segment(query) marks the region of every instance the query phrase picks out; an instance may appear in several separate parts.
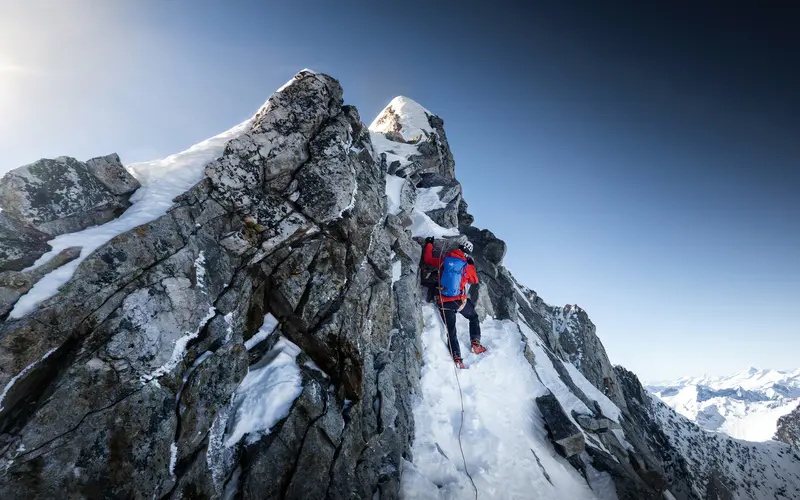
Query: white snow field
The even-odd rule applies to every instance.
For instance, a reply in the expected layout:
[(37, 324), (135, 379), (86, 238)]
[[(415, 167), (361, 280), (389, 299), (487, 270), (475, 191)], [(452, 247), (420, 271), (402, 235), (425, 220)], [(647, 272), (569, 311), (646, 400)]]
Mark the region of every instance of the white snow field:
[[(464, 421), (461, 439), (468, 470), (474, 480), (480, 499), (616, 499), (616, 494), (609, 475), (594, 471), (596, 492), (590, 489), (583, 477), (557, 453), (549, 442), (542, 418), (534, 400), (548, 390), (537, 378), (523, 354), (524, 345), (516, 323), (488, 318), (482, 323), (482, 341), (489, 351), (475, 356), (468, 348), (468, 321), (459, 315), (457, 322), (461, 351), (468, 369), (458, 371), (464, 403)], [(402, 496), (407, 499), (456, 499), (475, 498), (475, 493), (465, 472), (458, 440), (461, 417), (461, 403), (452, 360), (447, 344), (445, 329), (434, 306), (424, 305), (423, 358), (420, 399), (416, 401), (414, 411), (416, 433), (412, 450), (414, 463), (406, 461), (402, 479)]]

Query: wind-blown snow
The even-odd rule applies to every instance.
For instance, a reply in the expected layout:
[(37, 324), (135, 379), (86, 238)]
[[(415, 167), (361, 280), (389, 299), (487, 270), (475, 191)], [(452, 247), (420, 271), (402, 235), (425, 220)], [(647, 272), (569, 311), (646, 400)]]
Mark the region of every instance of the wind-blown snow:
[(409, 141), (433, 132), (427, 117), (433, 114), (413, 100), (403, 96), (398, 96), (393, 99), (376, 118), (369, 127), (371, 131), (383, 134), (392, 131), (393, 122), (385, 119), (386, 115), (390, 112), (397, 116), (397, 121), (402, 128), (399, 132), (406, 141)]
[(271, 313), (267, 313), (264, 317), (262, 326), (259, 329), (251, 338), (245, 341), (245, 348), (249, 351), (268, 337), (275, 329), (278, 326), (279, 322)]
[[(537, 379), (524, 355), (520, 331), (513, 322), (488, 319), (482, 323), (483, 342), (489, 351), (479, 356), (469, 353), (467, 344), (468, 321), (459, 316), (457, 322), (462, 353), (469, 368), (458, 372), (463, 393), (465, 410), (462, 441), (468, 469), (474, 479), (481, 499), (574, 499), (597, 498), (602, 492), (593, 492), (578, 472), (554, 451), (548, 440), (543, 420), (535, 404), (535, 398), (547, 390)], [(473, 489), (464, 471), (457, 438), (461, 411), (458, 389), (442, 323), (433, 305), (425, 305), (423, 310), (425, 327), (422, 336), (424, 362), (421, 381), (421, 399), (414, 405), (415, 437), (413, 448), (413, 462), (406, 462), (401, 483), (403, 499), (433, 499), (474, 498)], [(602, 481), (603, 473), (598, 473), (598, 484), (608, 487), (608, 481)]]
[(231, 416), (227, 426), (230, 430), (224, 446), (229, 447), (239, 442), (246, 435), (248, 443), (254, 443), (263, 435), (269, 434), (272, 427), (279, 421), (287, 416), (294, 401), (302, 391), (302, 381), (300, 368), (296, 362), (296, 357), (300, 352), (300, 348), (282, 336), (273, 349), (263, 357), (262, 361), (251, 367), (248, 373), (237, 389), (233, 397)]

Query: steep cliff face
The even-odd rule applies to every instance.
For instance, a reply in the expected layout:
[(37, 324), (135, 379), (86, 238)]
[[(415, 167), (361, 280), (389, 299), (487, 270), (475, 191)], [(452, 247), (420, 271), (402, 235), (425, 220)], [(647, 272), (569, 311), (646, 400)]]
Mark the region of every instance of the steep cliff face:
[[(489, 231), (472, 227), (441, 119), (410, 99), (398, 97), (366, 128), (354, 107), (343, 105), (342, 89), (334, 78), (304, 70), (273, 95), (253, 119), (168, 161), (128, 167), (143, 184), (125, 213), (97, 229), (59, 236), (44, 259), (64, 254), (14, 278), (36, 283), (6, 301), (15, 308), (0, 326), (0, 495), (4, 498), (445, 498), (474, 492), (468, 472), (482, 498), (712, 498), (751, 498), (754, 491), (800, 496), (800, 458), (785, 445), (762, 449), (713, 437), (653, 401), (632, 373), (611, 365), (587, 313), (577, 306), (553, 307), (518, 282), (502, 264), (507, 245)], [(437, 236), (437, 252), (453, 248), (465, 237), (473, 241), (481, 285), (470, 292), (482, 319), (488, 354), (467, 359), (471, 367), (456, 380), (436, 311), (420, 282), (421, 237)], [(30, 242), (7, 240), (10, 255)], [(30, 233), (40, 255), (47, 237)], [(729, 450), (737, 459), (730, 467), (722, 463)], [(179, 195), (162, 210), (164, 194)], [(750, 475), (735, 478), (739, 466)], [(66, 248), (77, 241), (84, 251)]]
[(778, 421), (777, 431), (775, 437), (776, 440), (789, 444), (800, 450), (800, 404), (798, 407), (788, 414), (781, 417)]

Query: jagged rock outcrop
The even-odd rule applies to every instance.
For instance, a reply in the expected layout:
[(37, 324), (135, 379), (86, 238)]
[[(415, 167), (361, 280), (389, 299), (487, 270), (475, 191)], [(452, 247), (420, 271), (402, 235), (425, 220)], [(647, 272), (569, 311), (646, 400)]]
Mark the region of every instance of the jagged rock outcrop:
[(567, 458), (577, 455), (584, 451), (585, 447), (583, 435), (571, 420), (568, 418), (566, 413), (556, 397), (552, 394), (547, 394), (536, 398), (536, 403), (546, 423), (550, 438), (556, 447), (556, 450), (563, 456)]
[(116, 153), (108, 156), (91, 159), (84, 163), (69, 157), (61, 157), (54, 159), (44, 159), (8, 172), (0, 182), (0, 206), (4, 215), (23, 225), (51, 236), (72, 232), (109, 221), (124, 211), (129, 205), (128, 199), (139, 186), (139, 182), (126, 171)]
[[(68, 284), (28, 316), (0, 324), (0, 385), (4, 386), (0, 419), (3, 470), (0, 487), (2, 498), (53, 497), (220, 498), (226, 490), (247, 498), (370, 498), (379, 491), (382, 498), (397, 498), (402, 461), (414, 432), (409, 399), (418, 380), (419, 346), (418, 248), (403, 227), (385, 215), (385, 168), (374, 156), (369, 134), (353, 107), (342, 106), (342, 91), (336, 79), (303, 71), (262, 108), (249, 131), (229, 143), (223, 155), (206, 168), (206, 178), (178, 199), (168, 214), (113, 239), (83, 261)], [(281, 334), (302, 349), (302, 356), (325, 373), (299, 365), (302, 388), (287, 416), (270, 428), (235, 436), (243, 380), (282, 354), (261, 345), (248, 349), (268, 313), (281, 325), (261, 342), (270, 347)], [(45, 166), (84, 172), (76, 161), (64, 159)], [(393, 284), (391, 252), (403, 273)], [(67, 228), (53, 218), (47, 228)]]
[(779, 418), (776, 432), (775, 439), (793, 446), (800, 451), (800, 405), (791, 412)]

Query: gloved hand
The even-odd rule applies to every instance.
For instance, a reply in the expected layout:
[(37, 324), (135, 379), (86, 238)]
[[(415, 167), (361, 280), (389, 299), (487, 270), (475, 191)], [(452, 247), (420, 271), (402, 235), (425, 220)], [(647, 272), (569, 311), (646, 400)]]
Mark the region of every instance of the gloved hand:
[(427, 237), (424, 242), (427, 245), (429, 243), (433, 244), (435, 240), (434, 237)]
[(467, 256), (466, 260), (468, 264), (470, 264), (474, 265), (474, 262), (472, 257), (471, 256)]

